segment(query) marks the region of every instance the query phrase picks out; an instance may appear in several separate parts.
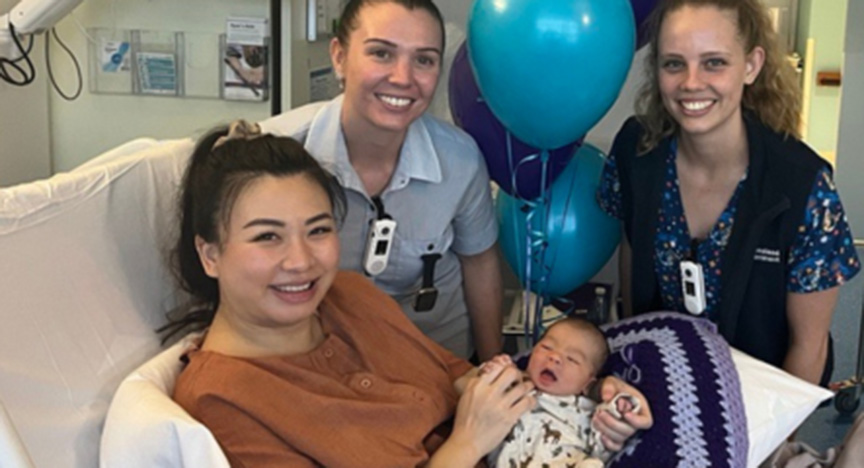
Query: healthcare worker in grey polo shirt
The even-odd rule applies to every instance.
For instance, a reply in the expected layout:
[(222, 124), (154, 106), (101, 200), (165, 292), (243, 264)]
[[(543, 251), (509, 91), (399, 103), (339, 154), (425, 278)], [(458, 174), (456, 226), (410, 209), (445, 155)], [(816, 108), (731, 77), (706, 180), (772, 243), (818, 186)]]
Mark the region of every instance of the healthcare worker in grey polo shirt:
[[(348, 193), (348, 214), (341, 232), (341, 268), (366, 272), (375, 283), (399, 302), (403, 310), (424, 333), (456, 354), (467, 358), (475, 351), (482, 362), (501, 351), (501, 276), (496, 244), (497, 228), (486, 165), (475, 142), (465, 132), (424, 113), (433, 97), (441, 69), (444, 37), (443, 20), (436, 6), (428, 0), (349, 1), (330, 49), (334, 70), (343, 85), (344, 93), (330, 102), (313, 103), (261, 122), (263, 132), (293, 137), (338, 177)], [(369, 242), (370, 230), (377, 236)]]

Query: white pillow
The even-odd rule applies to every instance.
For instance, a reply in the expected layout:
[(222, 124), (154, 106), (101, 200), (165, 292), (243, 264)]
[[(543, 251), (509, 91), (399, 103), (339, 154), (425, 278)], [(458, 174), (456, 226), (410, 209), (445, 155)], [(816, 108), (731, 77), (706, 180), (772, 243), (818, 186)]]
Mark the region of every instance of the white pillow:
[(200, 467), (217, 468), (229, 468), (229, 463), (212, 434), (205, 426), (193, 418), (170, 398), (174, 383), (182, 368), (180, 357), (200, 334), (191, 334), (147, 362), (123, 380), (115, 394), (109, 408), (101, 440), (100, 457), (100, 466), (104, 468)]
[(749, 356), (742, 352), (732, 348), (731, 354), (740, 378), (742, 394), (744, 400), (749, 439), (748, 468), (758, 467), (815, 409), (821, 402), (833, 397), (833, 393), (824, 388), (813, 385), (777, 368)]

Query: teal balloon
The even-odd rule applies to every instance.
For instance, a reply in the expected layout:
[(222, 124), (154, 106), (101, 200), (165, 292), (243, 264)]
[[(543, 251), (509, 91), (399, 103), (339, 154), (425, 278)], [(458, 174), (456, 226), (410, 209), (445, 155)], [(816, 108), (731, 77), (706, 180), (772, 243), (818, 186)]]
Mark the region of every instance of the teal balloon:
[(598, 122), (614, 103), (626, 78), (634, 55), (636, 30), (633, 10), (629, 0), (476, 0), (468, 20), (468, 50), (477, 83), (492, 112), (504, 126), (521, 140), (536, 148), (549, 149), (558, 148), (577, 140)]
[[(620, 221), (607, 215), (599, 206), (595, 196), (605, 159), (604, 155), (595, 147), (584, 143), (578, 150), (569, 164), (551, 186), (547, 206), (535, 201), (533, 209), (530, 203), (499, 191), (497, 197), (497, 209), (500, 230), (499, 241), (504, 257), (519, 277), (523, 286), (527, 286), (534, 292), (541, 291), (546, 298), (562, 297), (587, 282), (605, 265), (615, 250), (620, 240)], [(530, 282), (526, 280), (526, 246), (529, 241), (526, 219), (533, 210), (531, 231), (544, 232), (547, 245), (542, 264), (538, 255), (532, 255)], [(548, 212), (546, 222), (542, 224), (542, 209)]]

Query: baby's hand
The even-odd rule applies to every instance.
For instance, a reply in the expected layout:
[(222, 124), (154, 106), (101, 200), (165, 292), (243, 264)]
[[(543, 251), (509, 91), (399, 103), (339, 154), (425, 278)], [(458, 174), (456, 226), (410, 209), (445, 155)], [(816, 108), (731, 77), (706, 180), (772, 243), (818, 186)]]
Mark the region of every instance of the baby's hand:
[(512, 366), (516, 367), (509, 355), (505, 354), (500, 354), (487, 361), (481, 364), (478, 369), (478, 375), (483, 375), (483, 374), (499, 368), (504, 368)]
[(640, 408), (639, 400), (627, 393), (618, 393), (609, 402), (604, 402), (597, 406), (597, 410), (607, 411), (617, 419), (623, 419), (623, 415), (630, 412), (638, 412)]
[(631, 398), (619, 398), (615, 399), (617, 411), (622, 415), (628, 412), (633, 411), (638, 403), (636, 400)]

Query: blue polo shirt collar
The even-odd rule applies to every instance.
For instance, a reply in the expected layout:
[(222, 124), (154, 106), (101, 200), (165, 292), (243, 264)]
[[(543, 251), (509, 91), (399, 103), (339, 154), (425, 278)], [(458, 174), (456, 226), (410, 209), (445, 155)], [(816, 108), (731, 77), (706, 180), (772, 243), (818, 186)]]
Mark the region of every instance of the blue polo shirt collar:
[[(320, 109), (311, 123), (304, 147), (312, 154), (316, 155), (321, 163), (335, 174), (346, 188), (365, 193), (362, 183), (350, 163), (344, 136), (341, 127), (340, 118), (344, 95), (340, 95)], [(413, 179), (436, 183), (442, 183), (442, 173), (439, 157), (425, 121), (426, 117), (422, 116), (409, 127), (400, 155), (398, 163), (389, 186), (385, 191), (400, 189)]]

